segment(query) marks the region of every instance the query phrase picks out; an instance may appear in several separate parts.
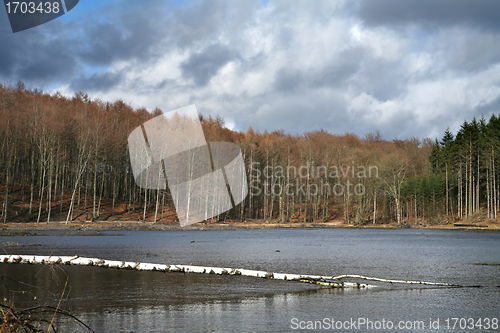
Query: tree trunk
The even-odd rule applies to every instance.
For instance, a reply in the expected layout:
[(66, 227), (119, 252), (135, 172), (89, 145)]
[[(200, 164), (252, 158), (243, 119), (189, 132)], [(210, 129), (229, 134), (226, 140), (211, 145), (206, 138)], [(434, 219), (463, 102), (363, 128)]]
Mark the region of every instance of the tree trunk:
[(480, 195), (479, 197), (480, 191), (480, 165), (479, 154), (478, 152), (477, 159), (477, 183), (476, 188), (477, 186), (476, 193), (476, 212), (479, 212), (480, 210)]
[(448, 178), (448, 164), (447, 161), (445, 165), (446, 181), (446, 215), (448, 218), (449, 208), (449, 190), (448, 183), (449, 185)]
[(75, 182), (75, 186), (72, 195), (68, 212), (67, 218), (65, 224), (68, 224), (69, 221), (73, 219), (74, 202), (77, 189), (78, 191), (79, 189), (79, 182), (88, 161), (88, 157), (84, 164), (78, 171), (77, 178)]
[(49, 165), (49, 175), (48, 186), (47, 201), (48, 207), (47, 224), (50, 223), (51, 210), (52, 202), (52, 180), (53, 160), (53, 156), (52, 152), (50, 152)]
[(11, 167), (7, 166), (6, 171), (6, 186), (5, 193), (4, 206), (2, 211), (3, 217), (3, 222), (5, 225), (7, 220), (8, 206), (9, 186), (10, 179), (9, 178), (10, 172), (10, 168)]
[(65, 175), (66, 167), (64, 164), (63, 167), (61, 179), (62, 184), (61, 185), (61, 191), (60, 208), (60, 213), (62, 213), (63, 202), (64, 198), (64, 193)]
[(32, 151), (31, 156), (31, 176), (30, 197), (30, 201), (29, 214), (31, 217), (32, 212), (34, 196), (34, 191), (35, 175), (34, 158), (34, 154)]
[(358, 279), (388, 283), (393, 284), (412, 284), (447, 287), (464, 287), (461, 285), (435, 282), (404, 280), (385, 279), (358, 275), (345, 275), (333, 276), (296, 274), (280, 273), (243, 269), (226, 268), (186, 265), (171, 265), (135, 262), (115, 261), (92, 258), (87, 258), (76, 256), (41, 256), (19, 255), (0, 255), (0, 261), (4, 263), (55, 264), (94, 266), (108, 268), (147, 271), (172, 272), (207, 274), (243, 276), (270, 279), (308, 283), (322, 285), (337, 288), (369, 288), (375, 286), (351, 282), (344, 282), (343, 279)]
[(94, 170), (93, 189), (93, 200), (92, 221), (93, 223), (96, 219), (96, 215), (97, 195), (97, 161), (96, 163), (97, 157), (97, 148), (95, 153)]
[[(105, 176), (105, 169), (103, 164), (102, 173), (101, 188), (99, 198), (98, 206), (96, 216), (97, 214), (96, 218), (99, 218), (100, 216), (100, 211), (102, 200), (104, 190)], [(114, 187), (114, 184), (113, 185)], [(113, 189), (114, 191), (114, 188)]]
[(493, 196), (494, 200), (493, 204), (494, 208), (494, 216), (495, 222), (497, 219), (497, 203), (496, 184), (496, 179), (495, 166), (494, 151), (492, 146), (492, 157), (493, 163), (492, 161), (493, 167)]
[(42, 201), (43, 203), (44, 185), (46, 172), (46, 168), (44, 165), (42, 173), (41, 188), (40, 195), (39, 210), (37, 220), (37, 225), (38, 225), (40, 221), (42, 208), (43, 206)]

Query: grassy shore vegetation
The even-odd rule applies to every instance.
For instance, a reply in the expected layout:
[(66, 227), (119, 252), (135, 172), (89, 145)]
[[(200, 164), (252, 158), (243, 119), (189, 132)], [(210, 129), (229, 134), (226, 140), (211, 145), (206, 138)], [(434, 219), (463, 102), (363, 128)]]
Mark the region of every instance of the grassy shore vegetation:
[[(41, 333), (60, 332), (59, 325), (61, 321), (70, 322), (75, 329), (81, 327), (79, 331), (90, 332), (94, 332), (90, 327), (74, 315), (62, 307), (67, 299), (70, 289), (68, 285), (69, 278), (62, 268), (56, 264), (53, 264), (45, 266), (37, 272), (37, 276), (42, 270), (51, 275), (54, 283), (59, 286), (56, 288), (49, 288), (52, 291), (47, 290), (48, 286), (44, 283), (44, 289), (31, 282), (19, 281), (8, 275), (0, 275), (0, 289), (4, 292), (0, 302), (0, 333), (28, 332), (33, 333)], [(19, 305), (24, 303), (24, 308)]]
[[(351, 133), (333, 134), (321, 129), (299, 135), (291, 135), (281, 131), (259, 133), (250, 128), (245, 132), (229, 131), (220, 117), (199, 117), (208, 142), (224, 141), (239, 144), (243, 155), (249, 184), (249, 194), (243, 202), (217, 219), (236, 222), (255, 221), (310, 224), (336, 221), (351, 225), (378, 225), (382, 223), (393, 223), (397, 225), (436, 224), (456, 222), (484, 211), (491, 222), (497, 218), (498, 194), (500, 120), (494, 116), (488, 121), (483, 119), (465, 123), (455, 136), (448, 130), (441, 141), (416, 138), (385, 140), (377, 133), (368, 133), (364, 138)], [(127, 145), (127, 137), (133, 129), (162, 112), (158, 109), (133, 108), (122, 101), (109, 102), (90, 98), (83, 92), (69, 98), (57, 93), (51, 95), (39, 89), (28, 89), (20, 81), (16, 86), (0, 85), (0, 222), (50, 223), (56, 221), (80, 222), (125, 221), (161, 222), (175, 221), (176, 217), (172, 199), (168, 190), (147, 190), (137, 187), (132, 175)]]
[(89, 332), (94, 332), (91, 328), (72, 314), (57, 307), (45, 305), (35, 306), (30, 308), (20, 309), (16, 309), (13, 302), (9, 302), (5, 304), (0, 303), (0, 333), (15, 333), (19, 332), (42, 333), (58, 332), (55, 321), (57, 317), (65, 317), (75, 321), (83, 327)]

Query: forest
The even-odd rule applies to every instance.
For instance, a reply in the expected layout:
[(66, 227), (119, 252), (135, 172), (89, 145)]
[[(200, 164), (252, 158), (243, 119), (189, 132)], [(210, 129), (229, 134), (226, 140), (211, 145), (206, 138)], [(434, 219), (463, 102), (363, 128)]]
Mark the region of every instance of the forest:
[[(267, 221), (277, 223), (339, 221), (353, 225), (374, 225), (391, 222), (397, 225), (440, 224), (465, 219), (480, 211), (486, 212), (489, 219), (496, 220), (498, 203), (497, 176), (500, 170), (495, 159), (499, 149), (500, 118), (465, 121), (455, 136), (447, 129), (441, 141), (416, 138), (386, 140), (377, 132), (360, 137), (351, 133), (333, 134), (321, 129), (297, 135), (288, 134), (281, 130), (261, 133), (250, 128), (244, 133), (225, 128), (223, 118), (199, 115), (206, 139), (210, 142), (231, 142), (240, 146), (248, 178), (248, 195), (242, 203), (207, 223), (222, 221)], [(89, 98), (87, 94), (80, 92), (69, 98), (59, 93), (49, 94), (40, 89), (26, 88), (21, 81), (14, 85), (0, 85), (0, 197), (2, 222), (55, 222), (116, 221), (173, 222), (177, 220), (171, 195), (168, 190), (144, 189), (136, 186), (131, 168), (127, 140), (132, 130), (163, 112), (159, 109), (149, 111), (144, 108), (134, 108), (120, 100), (112, 102)]]

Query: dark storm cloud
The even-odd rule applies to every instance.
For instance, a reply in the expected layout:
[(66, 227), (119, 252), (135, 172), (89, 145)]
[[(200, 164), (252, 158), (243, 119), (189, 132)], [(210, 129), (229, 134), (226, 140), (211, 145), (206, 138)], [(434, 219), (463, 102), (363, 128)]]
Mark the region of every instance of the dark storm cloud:
[(352, 84), (357, 90), (367, 92), (378, 100), (384, 101), (396, 98), (406, 89), (409, 78), (406, 75), (405, 71), (400, 63), (392, 63), (383, 61), (373, 62), (367, 61)]
[(81, 53), (79, 56), (81, 60), (92, 65), (101, 66), (109, 65), (118, 60), (130, 60), (139, 58), (147, 61), (150, 57), (154, 56), (154, 48), (163, 45), (166, 36), (165, 31), (172, 30), (165, 19), (162, 10), (158, 10), (157, 6), (150, 6), (146, 5), (139, 7), (136, 3), (134, 11), (131, 7), (126, 12), (116, 13), (112, 20), (107, 19), (100, 22), (87, 22), (86, 28), (81, 36)]
[(196, 102), (199, 112), (222, 116), (242, 130), (251, 126), (261, 131), (280, 129), (293, 133), (316, 130), (320, 127), (335, 133), (354, 132), (360, 136), (380, 129), (385, 138), (437, 135), (448, 126), (453, 127), (457, 118), (461, 121), (499, 111), (500, 27), (500, 1), (428, 0), (358, 0), (354, 2), (331, 1), (295, 2), (272, 0), (264, 6), (260, 0), (167, 1), (159, 0), (126, 1), (118, 0), (86, 0), (64, 17), (21, 33), (3, 33), (2, 15), (7, 16), (0, 9), (0, 82), (16, 82), (20, 78), (29, 86), (49, 86), (68, 95), (78, 91), (84, 91), (107, 100), (122, 98), (135, 105), (170, 110)]
[(362, 48), (354, 47), (338, 53), (323, 66), (319, 68), (307, 69), (302, 69), (292, 68), (285, 66), (277, 70), (274, 79), (274, 87), (277, 92), (293, 92), (299, 89), (338, 88), (347, 83), (345, 82), (354, 76), (360, 69), (366, 55), (366, 53)]
[(277, 91), (292, 92), (296, 90), (302, 83), (303, 79), (303, 76), (301, 72), (295, 69), (289, 69), (285, 67), (278, 70), (275, 76), (274, 86)]
[(51, 38), (46, 34), (29, 31), (14, 34), (2, 34), (0, 40), (0, 71), (0, 75), (6, 79), (15, 79), (22, 78), (22, 80), (31, 81), (37, 84), (49, 82), (73, 75), (77, 62), (67, 47), (67, 45), (63, 40)]
[[(89, 15), (70, 22), (58, 19), (33, 29), (14, 34), (10, 33), (1, 33), (0, 38), (0, 74), (4, 80), (15, 80), (20, 79), (37, 84), (50, 84), (55, 81), (71, 82), (75, 76), (85, 76), (83, 65), (100, 66), (108, 67), (121, 60), (132, 61), (140, 58), (143, 64), (151, 59), (162, 55), (160, 51), (166, 25), (162, 11), (158, 10), (158, 6), (148, 6), (146, 1), (142, 1), (141, 5), (131, 2), (126, 6), (120, 6), (121, 11), (116, 12), (116, 3), (110, 2), (108, 6)], [(73, 86), (87, 87), (84, 80), (77, 78)], [(115, 84), (115, 80), (104, 80), (99, 84), (94, 85), (104, 88), (106, 82)], [(2, 13), (0, 23), (3, 28), (6, 15)]]
[(106, 92), (120, 82), (123, 77), (121, 72), (117, 73), (107, 72), (101, 72), (99, 73), (95, 73), (88, 77), (83, 77), (74, 81), (70, 86), (72, 90), (76, 91), (93, 92)]
[(192, 54), (181, 66), (182, 71), (185, 76), (192, 78), (197, 86), (205, 86), (215, 74), (216, 75), (220, 68), (232, 61), (238, 58), (238, 54), (236, 51), (232, 50), (225, 46), (218, 44), (214, 44), (209, 46), (201, 52)]
[(411, 23), (435, 27), (466, 24), (475, 27), (480, 27), (486, 29), (500, 30), (500, 1), (492, 0), (484, 0), (480, 1), (470, 0), (376, 0), (364, 0), (359, 3), (358, 15), (364, 21), (367, 26), (379, 25), (383, 26), (388, 25), (403, 25)]
[(350, 62), (341, 65), (333, 64), (322, 69), (319, 73), (315, 73), (311, 83), (313, 87), (337, 87), (345, 83), (346, 80), (352, 77), (358, 70), (360, 63)]
[(224, 22), (230, 3), (226, 1), (196, 1), (188, 8), (178, 10), (176, 13), (173, 34), (177, 41), (178, 46), (182, 48), (188, 47), (198, 41), (213, 37), (213, 34), (221, 28), (221, 22)]
[[(345, 112), (346, 104), (336, 95), (326, 97), (311, 93), (306, 93), (307, 98), (297, 94), (288, 96), (288, 101), (281, 100), (261, 112), (247, 114), (247, 123), (250, 123), (254, 129), (266, 130), (271, 131), (284, 129), (288, 133), (301, 135), (306, 131), (313, 131), (322, 128), (335, 133), (353, 132), (353, 127), (349, 125), (352, 121), (349, 114)], [(268, 96), (267, 104), (276, 97)]]
[(338, 87), (347, 83), (345, 82), (359, 71), (364, 58), (366, 56), (366, 52), (362, 48), (356, 47), (355, 48), (351, 48), (341, 52), (324, 67), (320, 72), (312, 74), (311, 81), (311, 87)]
[(500, 97), (499, 97), (487, 104), (483, 105), (476, 109), (475, 115), (479, 118), (483, 115), (491, 116), (493, 113), (500, 117)]
[[(149, 63), (153, 63), (176, 44), (182, 47), (190, 46), (201, 40), (205, 40), (220, 28), (220, 22), (224, 19), (229, 3), (221, 1), (209, 1), (197, 2), (186, 8), (171, 6), (164, 1), (150, 0), (137, 2), (127, 2), (127, 6), (123, 6), (121, 1), (109, 1), (95, 11), (91, 9), (88, 13), (69, 23), (60, 19), (31, 30), (15, 34), (5, 33), (0, 36), (0, 74), (3, 79), (22, 80), (48, 84), (57, 81), (69, 82), (71, 88), (94, 90), (98, 88), (106, 91), (117, 83), (113, 74), (99, 74), (88, 77), (83, 65), (102, 67), (109, 67), (119, 61), (136, 62), (137, 66), (145, 66)], [(188, 77), (192, 77), (197, 85), (205, 85), (219, 69), (238, 54), (220, 45), (213, 45), (198, 53), (194, 52), (182, 69)], [(2, 26), (8, 23), (6, 14), (2, 12), (0, 18)], [(92, 83), (90, 79), (98, 79), (100, 82)]]
[(496, 63), (500, 63), (500, 42), (499, 44), (500, 34), (487, 33), (481, 34), (466, 32), (464, 32), (452, 42), (445, 40), (443, 44), (449, 58), (449, 65), (456, 70), (472, 71), (483, 70)]

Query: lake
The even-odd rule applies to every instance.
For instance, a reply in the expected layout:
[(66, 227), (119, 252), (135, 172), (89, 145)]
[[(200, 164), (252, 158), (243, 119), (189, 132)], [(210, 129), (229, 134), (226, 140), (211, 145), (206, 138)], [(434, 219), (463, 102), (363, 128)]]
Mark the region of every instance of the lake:
[[(355, 274), (381, 278), (431, 281), (482, 287), (452, 288), (381, 284), (372, 289), (336, 290), (297, 282), (269, 280), (249, 277), (182, 273), (145, 272), (64, 265), (60, 267), (36, 265), (0, 264), (1, 285), (0, 295), (10, 297), (14, 293), (17, 307), (58, 303), (64, 289), (61, 305), (98, 332), (279, 332), (302, 331), (377, 332), (500, 332), (500, 232), (482, 231), (411, 229), (280, 228), (267, 230), (145, 231), (104, 232), (99, 235), (47, 231), (45, 235), (0, 237), (0, 242), (17, 242), (27, 246), (1, 246), (6, 254), (75, 255), (115, 260), (241, 268), (289, 273), (334, 275)], [(63, 331), (86, 331), (73, 321), (61, 320), (59, 324)]]

